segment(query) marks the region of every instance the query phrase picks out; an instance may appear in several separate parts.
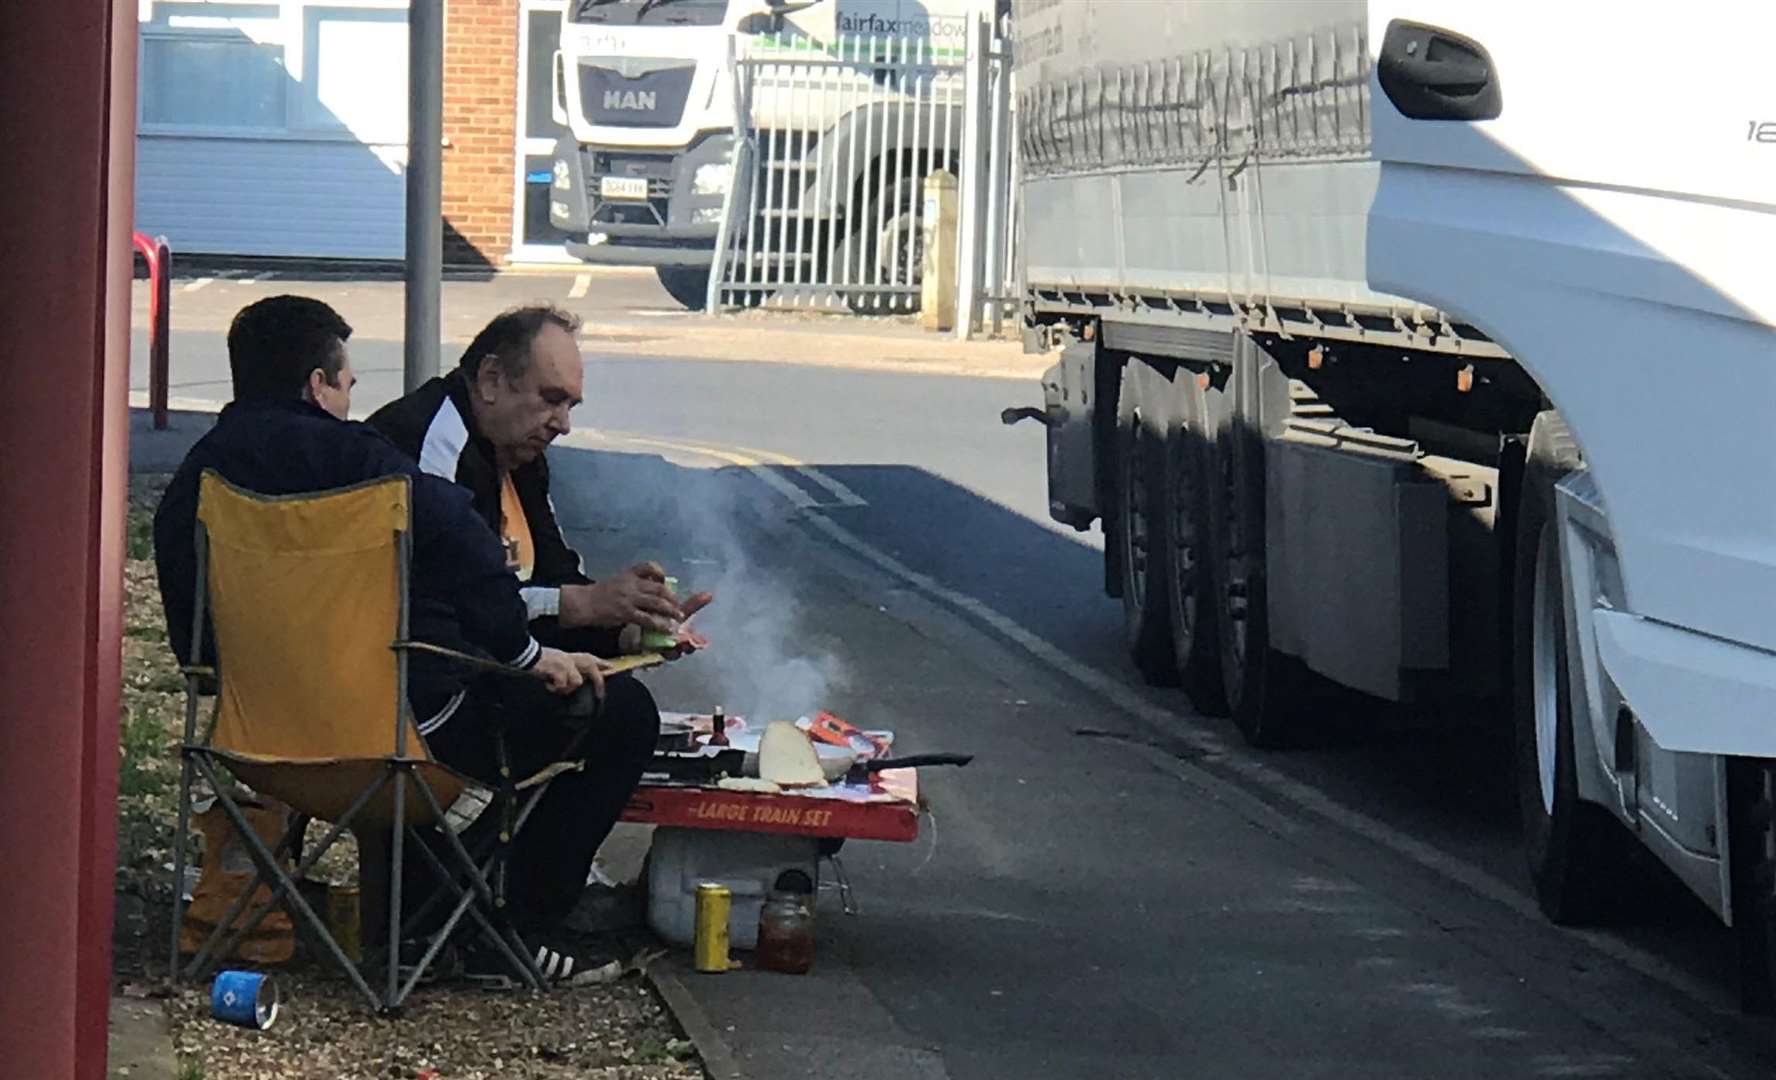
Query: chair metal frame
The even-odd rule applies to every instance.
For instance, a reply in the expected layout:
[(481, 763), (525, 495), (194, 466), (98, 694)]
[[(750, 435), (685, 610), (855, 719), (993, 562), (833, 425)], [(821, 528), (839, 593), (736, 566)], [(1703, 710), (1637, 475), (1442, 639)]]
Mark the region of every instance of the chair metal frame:
[[(317, 935), (334, 961), (377, 1011), (392, 1012), (402, 1005), (466, 915), (521, 980), (534, 989), (544, 989), (548, 981), (504, 914), (505, 865), (512, 839), (523, 826), (555, 775), (573, 767), (584, 731), (569, 743), (561, 761), (520, 782), (513, 781), (502, 732), (495, 733), (501, 780), (485, 813), (498, 811), (503, 819), (487, 850), (472, 854), (453, 830), (443, 826), (446, 813), (418, 766), (447, 767), (429, 757), (409, 755), (408, 655), (417, 649), (444, 655), (476, 670), (513, 677), (536, 678), (532, 671), (408, 639), (411, 553), (411, 503), (406, 527), (397, 530), (398, 572), (397, 638), (388, 645), (396, 653), (395, 750), (380, 777), (359, 794), (318, 843), (287, 873), (280, 861), (299, 850), (310, 815), (296, 813), (275, 849), (267, 847), (218, 773), (217, 759), (229, 766), (230, 756), (210, 745), (219, 718), (225, 667), (219, 652), (214, 667), (192, 665), (183, 668), (187, 691), (175, 849), (169, 976), (171, 981), (195, 977), (213, 957), (227, 957), (283, 901)], [(386, 986), (379, 996), (295, 885), (393, 779)], [(254, 863), (255, 876), (188, 963), (180, 964), (180, 937), (193, 779), (204, 778)], [(403, 983), (400, 968), (404, 842), (410, 833), (430, 870), (454, 900), (453, 909)], [(201, 516), (196, 525), (196, 575), (191, 658), (201, 658), (209, 601), (209, 535)], [(405, 795), (412, 782), (444, 838), (451, 867), (425, 844), (408, 814)], [(315, 500), (389, 482), (386, 477), (346, 487), (289, 496), (264, 496), (230, 485), (217, 474), (217, 480), (242, 496), (264, 503)], [(195, 739), (201, 692), (206, 680), (215, 680), (217, 693), (202, 741)], [(234, 925), (262, 885), (272, 885), (270, 899), (248, 923)], [(413, 915), (420, 923), (448, 894), (440, 890)]]

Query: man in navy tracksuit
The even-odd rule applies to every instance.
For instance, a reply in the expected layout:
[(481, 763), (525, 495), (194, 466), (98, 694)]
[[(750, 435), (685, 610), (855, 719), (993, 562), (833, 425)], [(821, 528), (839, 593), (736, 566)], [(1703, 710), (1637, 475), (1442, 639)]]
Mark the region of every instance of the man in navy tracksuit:
[(417, 652), (409, 661), (409, 699), (419, 729), (436, 759), (488, 783), (497, 780), (489, 724), (492, 709), (520, 705), (522, 713), (506, 732), (515, 770), (521, 773), (553, 762), (571, 734), (562, 709), (567, 696), (589, 680), (636, 722), (625, 729), (597, 723), (583, 745), (587, 768), (557, 777), (515, 842), (508, 887), (514, 920), (545, 971), (574, 982), (609, 977), (617, 970), (608, 956), (597, 956), (557, 928), (585, 883), (594, 854), (619, 814), (654, 742), (658, 719), (645, 692), (633, 679), (617, 678), (605, 686), (595, 656), (541, 645), (530, 632), (529, 613), (503, 549), (461, 486), (423, 472), (389, 440), (366, 425), (345, 421), (354, 377), (344, 345), (352, 330), (329, 306), (309, 297), (279, 296), (257, 302), (238, 313), (227, 336), (235, 399), (186, 457), (168, 487), (153, 521), (157, 567), (172, 647), (183, 663), (214, 661), (209, 633), (203, 658), (190, 657), (194, 606), (196, 510), (201, 473), (212, 468), (234, 485), (265, 495), (310, 494), (394, 474), (412, 477), (412, 565), (410, 577), (410, 636), (540, 672), (541, 683), (465, 673), (460, 666)]
[(423, 472), (456, 482), (470, 494), (477, 512), (503, 538), (530, 615), (532, 632), (544, 643), (611, 656), (635, 651), (642, 630), (671, 634), (712, 596), (703, 592), (681, 601), (666, 587), (664, 573), (655, 563), (642, 563), (595, 582), (584, 573), (580, 558), (564, 541), (550, 496), (549, 444), (570, 429), (569, 412), (581, 402), (584, 378), (582, 360), (574, 335), (579, 323), (572, 314), (545, 304), (507, 310), (488, 323), (465, 350), (457, 368), (381, 408), (367, 420), (417, 462)]

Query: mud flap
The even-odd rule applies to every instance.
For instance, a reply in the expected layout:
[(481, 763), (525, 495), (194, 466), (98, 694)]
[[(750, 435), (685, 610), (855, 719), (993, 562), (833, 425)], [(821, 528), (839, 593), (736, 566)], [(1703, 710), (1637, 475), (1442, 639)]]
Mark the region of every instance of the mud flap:
[(1055, 520), (1084, 531), (1102, 512), (1097, 495), (1096, 438), (1094, 428), (1096, 381), (1096, 346), (1083, 341), (1064, 348), (1059, 362), (1044, 373), (1043, 382), (1047, 432), (1047, 471), (1050, 514)]

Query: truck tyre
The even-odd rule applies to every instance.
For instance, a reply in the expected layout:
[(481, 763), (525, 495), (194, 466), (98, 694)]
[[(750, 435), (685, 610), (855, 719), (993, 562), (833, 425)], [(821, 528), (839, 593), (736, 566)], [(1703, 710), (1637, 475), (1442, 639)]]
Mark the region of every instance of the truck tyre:
[(1229, 713), (1248, 744), (1261, 748), (1281, 748), (1293, 740), (1305, 675), (1298, 662), (1270, 647), (1267, 604), (1265, 450), (1260, 403), (1268, 358), (1250, 338), (1241, 335), (1235, 346), (1233, 375), (1223, 391), (1209, 396), (1214, 427), (1210, 544), (1215, 616), (1224, 691)]
[(1157, 547), (1163, 554), (1167, 619), (1173, 647), (1173, 666), (1193, 707), (1202, 714), (1224, 716), (1227, 709), (1216, 630), (1215, 595), (1209, 571), (1211, 436), (1206, 392), (1196, 372), (1180, 366), (1174, 375), (1171, 386), (1180, 419), (1166, 437), (1157, 522)]
[(1120, 549), (1125, 638), (1132, 662), (1150, 684), (1175, 685), (1175, 674), (1167, 611), (1164, 559), (1157, 543), (1159, 539), (1157, 515), (1164, 461), (1165, 433), (1151, 421), (1154, 387), (1164, 387), (1164, 380), (1146, 364), (1131, 358), (1124, 367), (1119, 402), (1115, 462), (1115, 511), (1120, 519), (1114, 534)]
[(1732, 916), (1740, 973), (1741, 1004), (1744, 1011), (1765, 1016), (1776, 1011), (1776, 761), (1731, 757), (1727, 763), (1729, 842)]
[(1538, 414), (1531, 428), (1517, 513), (1512, 598), (1513, 621), (1511, 687), (1519, 807), (1528, 864), (1540, 908), (1556, 924), (1583, 924), (1601, 915), (1619, 861), (1616, 843), (1619, 831), (1603, 808), (1579, 800), (1572, 696), (1569, 679), (1564, 575), (1554, 514), (1554, 487), (1559, 478), (1582, 464), (1575, 441), (1557, 413)]
[[(860, 292), (845, 292), (845, 302), (855, 314), (917, 314), (921, 306), (920, 284), (923, 253), (922, 198), (923, 176), (904, 169), (897, 178), (890, 168), (878, 172), (879, 189), (865, 207), (863, 215), (854, 222), (851, 237), (854, 280), (861, 284), (910, 284), (914, 290), (910, 296)], [(891, 273), (896, 265), (897, 249), (899, 274)]]
[(706, 269), (675, 267), (656, 267), (656, 273), (661, 285), (681, 306), (693, 311), (703, 311), (706, 306), (710, 271)]
[[(708, 269), (673, 267), (656, 267), (656, 274), (662, 286), (679, 304), (692, 311), (703, 311), (707, 303), (707, 290), (710, 273)], [(761, 288), (744, 293), (729, 289), (724, 294), (724, 302), (733, 306), (752, 308), (762, 305), (772, 295), (773, 289)]]

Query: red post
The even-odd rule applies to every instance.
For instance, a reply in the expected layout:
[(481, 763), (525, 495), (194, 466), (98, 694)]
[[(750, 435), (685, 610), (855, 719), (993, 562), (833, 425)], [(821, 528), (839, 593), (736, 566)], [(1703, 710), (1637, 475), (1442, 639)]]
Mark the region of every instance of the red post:
[(151, 291), (149, 313), (150, 352), (149, 371), (149, 397), (154, 429), (163, 430), (168, 426), (168, 399), (170, 336), (170, 284), (172, 273), (170, 249), (164, 237), (149, 238), (143, 232), (132, 233), (133, 246), (143, 257), (147, 266)]
[(31, 103), (0, 112), (0, 134), (10, 158), (0, 177), (0, 232), (9, 245), (0, 267), (0, 324), (14, 330), (0, 341), (0, 367), (8, 378), (0, 406), (0, 490), (0, 845), (0, 927), (5, 927), (5, 958), (0, 967), (0, 1074), (53, 1080), (99, 1080), (105, 1075), (115, 846), (123, 543), (127, 462), (130, 248), (133, 189), (136, 4), (127, 0), (62, 0), (56, 3), (0, 3), (0, 40), (15, 44), (0, 72), (0, 100)]

